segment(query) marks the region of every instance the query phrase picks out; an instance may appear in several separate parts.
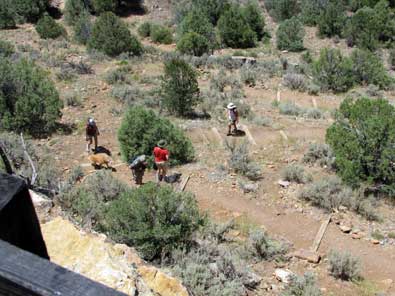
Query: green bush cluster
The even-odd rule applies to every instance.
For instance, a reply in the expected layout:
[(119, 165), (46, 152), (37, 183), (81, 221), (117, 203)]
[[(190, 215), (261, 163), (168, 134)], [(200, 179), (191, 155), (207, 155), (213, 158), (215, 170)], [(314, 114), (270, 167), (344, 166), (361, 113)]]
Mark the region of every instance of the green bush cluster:
[(64, 15), (64, 19), (67, 24), (73, 27), (76, 23), (84, 13), (88, 12), (89, 8), (87, 5), (87, 1), (81, 0), (68, 0), (65, 2)]
[(167, 147), (170, 152), (170, 163), (175, 165), (189, 162), (194, 159), (194, 149), (189, 139), (183, 134), (181, 130), (177, 128), (167, 119), (157, 116), (153, 111), (144, 109), (143, 107), (133, 107), (128, 110), (125, 115), (118, 133), (118, 138), (123, 158), (127, 161), (136, 156), (141, 154), (152, 155), (153, 148), (155, 147), (160, 139), (165, 139), (168, 143)]
[(313, 75), (316, 82), (321, 88), (323, 90), (331, 90), (335, 92), (343, 92), (347, 90), (352, 87), (354, 83), (353, 70), (353, 65), (351, 59), (344, 57), (338, 49), (331, 49), (325, 48), (321, 50), (319, 59), (313, 63)]
[(326, 48), (321, 51), (319, 59), (313, 62), (313, 73), (315, 81), (324, 91), (331, 90), (335, 92), (343, 92), (348, 90), (355, 84), (372, 84), (381, 88), (381, 89), (390, 87), (394, 83), (394, 79), (389, 75), (380, 58), (373, 53), (358, 49), (354, 50), (350, 57), (346, 57), (341, 54), (340, 50), (334, 49), (328, 49)]
[(370, 84), (378, 86), (380, 89), (384, 89), (388, 87), (393, 83), (394, 83), (394, 79), (390, 77), (381, 60), (376, 54), (366, 50), (356, 49), (351, 53), (351, 58), (353, 65), (353, 69), (355, 80), (358, 84), (370, 85)]
[(74, 36), (73, 36), (75, 41), (80, 44), (86, 45), (91, 36), (93, 24), (92, 25), (91, 17), (88, 11), (84, 10), (85, 11), (82, 11), (75, 23), (73, 27)]
[(239, 5), (234, 4), (229, 7), (221, 16), (218, 22), (218, 32), (223, 44), (226, 46), (236, 48), (244, 48), (255, 47), (257, 40), (257, 34), (253, 30), (248, 23), (243, 11)]
[[(196, 1), (187, 1), (183, 2), (183, 9), (179, 11), (178, 24), (178, 38), (180, 43), (182, 39), (184, 52), (193, 53), (192, 42), (188, 42), (189, 48), (186, 50), (184, 35), (193, 32), (200, 35), (198, 38), (196, 35), (188, 35), (189, 40), (193, 38), (194, 42), (202, 42), (203, 46), (198, 46), (205, 48), (208, 43), (211, 50), (219, 46), (218, 40), (225, 46), (237, 48), (243, 48), (254, 47), (257, 41), (262, 39), (265, 35), (265, 21), (261, 9), (257, 3), (253, 1), (249, 1), (244, 5), (242, 5), (221, 0), (200, 0)], [(217, 28), (219, 40), (215, 35), (215, 26)]]
[(331, 147), (336, 158), (335, 162), (338, 173), (344, 181), (354, 187), (359, 186), (365, 182), (384, 191), (388, 191), (393, 195), (395, 191), (394, 184), (395, 178), (393, 162), (395, 158), (395, 152), (392, 147), (395, 140), (395, 109), (387, 100), (381, 99), (370, 99), (366, 97), (356, 99), (348, 98), (344, 100), (336, 114), (336, 120), (328, 130), (326, 138), (328, 143)]
[(5, 58), (0, 58), (0, 129), (26, 132), (35, 135), (49, 132), (53, 130), (56, 126), (57, 121), (61, 115), (62, 102), (53, 83), (48, 77), (48, 73), (37, 66), (33, 63), (25, 60), (11, 61)]
[(327, 5), (322, 9), (317, 21), (318, 25), (319, 34), (322, 36), (331, 37), (336, 35), (341, 36), (343, 31), (346, 20), (347, 15), (346, 14), (346, 8), (343, 4), (343, 0), (337, 0), (333, 1), (329, 1)]
[(16, 20), (19, 22), (35, 22), (39, 20), (46, 10), (50, 3), (46, 0), (16, 0), (11, 2), (10, 1), (11, 7), (15, 7), (16, 13)]
[(135, 246), (145, 259), (152, 260), (158, 258), (162, 258), (176, 248), (180, 248), (188, 246), (191, 240), (192, 234), (199, 228), (203, 221), (200, 215), (196, 200), (192, 194), (181, 192), (176, 192), (169, 186), (158, 186), (153, 183), (149, 183), (144, 186), (120, 195), (115, 201), (111, 202), (105, 211), (103, 221), (100, 228), (106, 231), (116, 241), (130, 245)]
[(177, 50), (183, 54), (186, 54), (196, 56), (201, 56), (210, 52), (210, 44), (208, 40), (203, 36), (199, 34), (194, 32), (184, 34), (177, 43)]
[(334, 162), (335, 158), (331, 149), (328, 144), (318, 144), (314, 143), (309, 145), (308, 151), (304, 154), (303, 158), (303, 162), (306, 163), (310, 164), (314, 164), (319, 163), (317, 164), (323, 167), (332, 168), (334, 167)]
[(16, 25), (16, 9), (14, 5), (12, 0), (4, 0), (0, 2), (0, 29), (7, 29), (14, 28)]
[(381, 44), (379, 43), (387, 41), (392, 42), (395, 40), (395, 13), (389, 8), (389, 4), (387, 0), (382, 0), (372, 7), (365, 6), (357, 10), (348, 21), (344, 31), (344, 35), (349, 45), (351, 46), (355, 45), (361, 48), (371, 50), (375, 50)]
[(296, 0), (265, 0), (264, 2), (267, 10), (272, 17), (277, 21), (283, 21), (297, 15), (299, 13), (300, 9), (299, 2)]
[(180, 116), (187, 116), (193, 111), (193, 107), (201, 100), (199, 93), (199, 89), (197, 79), (197, 72), (187, 63), (180, 59), (175, 58), (165, 62), (165, 69), (161, 87), (163, 96), (163, 106), (171, 113)]
[(142, 46), (136, 37), (131, 34), (126, 24), (111, 12), (105, 12), (98, 17), (93, 26), (91, 36), (88, 41), (88, 48), (97, 50), (111, 56), (116, 56), (125, 52), (134, 55), (140, 55), (142, 52)]
[(305, 35), (305, 31), (302, 23), (298, 18), (294, 17), (281, 22), (277, 30), (277, 48), (281, 50), (300, 51), (304, 49), (303, 40)]
[(151, 32), (152, 23), (147, 21), (144, 21), (138, 28), (138, 33), (141, 37), (145, 38), (150, 36)]
[(170, 44), (173, 42), (173, 38), (171, 30), (168, 27), (156, 24), (151, 26), (151, 30), (150, 35), (152, 41), (156, 43), (169, 44)]
[(61, 36), (66, 36), (67, 34), (65, 28), (60, 24), (56, 22), (53, 18), (48, 15), (44, 15), (37, 23), (35, 28), (41, 39), (55, 39)]

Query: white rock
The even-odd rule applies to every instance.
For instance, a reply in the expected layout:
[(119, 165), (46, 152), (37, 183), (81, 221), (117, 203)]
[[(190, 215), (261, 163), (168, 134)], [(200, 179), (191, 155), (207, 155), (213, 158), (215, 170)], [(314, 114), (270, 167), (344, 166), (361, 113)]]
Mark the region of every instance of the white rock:
[(290, 270), (286, 269), (276, 269), (275, 271), (275, 275), (276, 279), (280, 281), (280, 282), (289, 283), (290, 280), (293, 275), (294, 275)]

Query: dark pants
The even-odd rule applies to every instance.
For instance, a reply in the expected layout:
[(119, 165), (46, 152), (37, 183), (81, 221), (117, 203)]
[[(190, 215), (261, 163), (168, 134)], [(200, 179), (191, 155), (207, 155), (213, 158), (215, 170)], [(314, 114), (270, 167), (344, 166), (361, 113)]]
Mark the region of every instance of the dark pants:
[(133, 176), (133, 178), (135, 182), (137, 185), (141, 185), (143, 180), (144, 172), (144, 170), (132, 170)]

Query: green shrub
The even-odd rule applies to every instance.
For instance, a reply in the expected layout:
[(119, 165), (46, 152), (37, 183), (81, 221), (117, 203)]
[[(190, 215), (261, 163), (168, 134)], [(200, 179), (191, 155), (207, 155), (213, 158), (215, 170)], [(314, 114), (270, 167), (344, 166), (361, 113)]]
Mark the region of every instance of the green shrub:
[(313, 26), (317, 25), (320, 17), (321, 12), (324, 10), (328, 3), (330, 3), (329, 1), (315, 0), (302, 0), (300, 6), (301, 4), (301, 19), (305, 25)]
[(269, 237), (265, 232), (260, 229), (250, 231), (248, 238), (248, 245), (253, 255), (261, 259), (268, 260), (274, 259), (277, 256), (285, 254), (287, 251), (287, 246), (280, 242), (274, 240)]
[(92, 24), (91, 17), (88, 11), (84, 10), (86, 11), (81, 12), (81, 13), (73, 28), (74, 34), (74, 40), (78, 43), (85, 45), (87, 44), (89, 39), (90, 39), (92, 33), (92, 29), (93, 25)]
[(336, 35), (341, 36), (343, 29), (345, 25), (346, 17), (346, 9), (343, 4), (343, 0), (337, 0), (335, 1), (330, 1), (321, 12), (318, 19), (318, 29), (321, 36), (331, 37)]
[(366, 7), (374, 8), (373, 7), (380, 1), (378, 0), (351, 0), (350, 3), (350, 9), (351, 7), (352, 11), (356, 11), (361, 8)]
[(190, 32), (183, 35), (177, 43), (177, 50), (181, 52), (182, 54), (186, 54), (196, 56), (201, 56), (210, 52), (210, 45), (208, 40), (203, 36), (199, 34), (194, 32)]
[(122, 66), (113, 70), (109, 70), (105, 75), (105, 79), (106, 83), (111, 84), (115, 84), (130, 83), (131, 81), (131, 77), (132, 70), (130, 66)]
[(0, 38), (0, 59), (5, 57), (9, 57), (15, 52), (15, 48), (13, 44), (7, 41), (1, 40)]
[(172, 33), (171, 30), (167, 27), (160, 25), (152, 25), (151, 28), (150, 36), (153, 42), (158, 43), (167, 44), (171, 44), (173, 41)]
[(320, 296), (322, 295), (321, 291), (317, 285), (316, 277), (311, 273), (307, 272), (302, 276), (293, 276), (290, 281), (290, 282), (281, 295), (282, 296)]
[(270, 15), (278, 22), (280, 22), (285, 20), (291, 18), (299, 13), (300, 8), (299, 7), (299, 2), (296, 0), (265, 0), (265, 6)]
[(389, 86), (394, 81), (388, 74), (380, 58), (373, 53), (365, 50), (356, 49), (352, 52), (351, 57), (353, 64), (353, 69), (355, 78), (357, 82), (367, 85), (372, 84), (379, 86), (381, 89)]
[(17, 16), (15, 6), (12, 0), (2, 0), (0, 3), (0, 29), (7, 29), (14, 28), (16, 25), (16, 21), (15, 21)]
[(248, 268), (247, 264), (243, 262), (237, 254), (231, 254), (230, 251), (224, 252), (216, 245), (212, 244), (206, 245), (188, 252), (184, 250), (177, 250), (171, 255), (175, 265), (172, 270), (176, 276), (180, 278), (183, 284), (196, 296), (219, 296), (244, 295), (247, 289), (243, 285), (243, 276), (248, 277)]
[(96, 13), (101, 14), (107, 12), (115, 12), (118, 6), (119, 2), (116, 0), (92, 0), (92, 2), (93, 8)]
[(196, 200), (192, 194), (181, 192), (176, 192), (169, 186), (158, 186), (153, 183), (149, 183), (140, 188), (124, 193), (116, 200), (110, 203), (104, 214), (104, 219), (100, 226), (117, 242), (125, 243), (136, 248), (142, 255), (145, 259), (152, 260), (156, 258), (163, 258), (164, 255), (168, 254), (174, 249), (180, 247), (189, 246), (192, 235), (199, 227), (203, 221), (200, 215)]
[[(128, 190), (126, 184), (122, 183), (109, 172), (102, 170), (86, 178), (85, 182), (77, 186), (72, 186), (65, 192), (61, 194), (58, 198), (62, 206), (63, 207), (71, 212), (81, 224), (97, 227), (103, 223), (104, 215), (104, 211), (107, 203), (117, 199), (120, 195)], [(72, 179), (68, 180), (71, 184)]]
[(250, 66), (246, 64), (240, 70), (240, 78), (242, 82), (250, 86), (255, 86), (257, 81), (258, 75), (256, 67), (252, 66)]
[(245, 176), (251, 180), (256, 180), (260, 179), (262, 175), (260, 166), (257, 163), (253, 162), (249, 154), (248, 145), (246, 141), (237, 146), (235, 143), (230, 143), (226, 142), (227, 148), (231, 151), (231, 155), (228, 161), (228, 164), (231, 170), (232, 170), (236, 173), (240, 173), (241, 175)]
[(337, 278), (344, 280), (357, 280), (361, 278), (361, 264), (360, 259), (354, 257), (348, 252), (340, 252), (332, 250), (329, 255), (329, 271), (331, 275)]
[(249, 0), (247, 4), (243, 7), (242, 12), (248, 24), (252, 30), (256, 33), (258, 40), (261, 40), (265, 35), (265, 22), (264, 17), (260, 8), (257, 2), (250, 0)]
[(65, 4), (64, 13), (64, 19), (67, 24), (71, 26), (74, 26), (79, 19), (81, 18), (82, 14), (88, 10), (88, 6), (87, 8), (84, 0), (66, 0)]
[(252, 30), (243, 14), (240, 5), (233, 4), (223, 13), (218, 22), (218, 31), (221, 38), (223, 44), (229, 47), (236, 48), (243, 48), (254, 47), (256, 43), (257, 39), (257, 34)]
[(363, 182), (379, 187), (382, 190), (393, 190), (394, 178), (392, 163), (395, 158), (395, 152), (392, 146), (395, 131), (394, 108), (389, 102), (383, 99), (377, 99), (373, 100), (363, 97), (355, 100), (348, 98), (344, 100), (336, 114), (336, 120), (328, 130), (326, 138), (333, 151), (336, 158), (336, 165), (338, 173), (345, 182), (355, 187), (359, 186)]
[(143, 154), (152, 155), (152, 152), (157, 143), (161, 139), (165, 139), (168, 144), (168, 148), (170, 152), (170, 163), (175, 165), (189, 162), (193, 160), (194, 156), (194, 152), (192, 144), (186, 136), (168, 120), (158, 116), (152, 111), (147, 110), (141, 107), (129, 108), (125, 115), (118, 133), (118, 139), (120, 143), (121, 151), (124, 160), (129, 161), (132, 157)]
[(135, 55), (140, 55), (142, 52), (142, 46), (136, 37), (131, 34), (126, 24), (111, 12), (105, 12), (98, 17), (93, 26), (91, 37), (88, 41), (88, 49), (95, 49), (104, 53), (110, 56), (116, 56), (125, 52)]
[[(384, 42), (382, 41), (387, 41), (391, 42), (395, 41), (395, 14), (394, 10), (390, 8), (390, 3), (386, 0), (381, 0), (374, 6), (376, 22), (377, 30), (379, 33), (379, 41)], [(395, 2), (392, 0), (392, 7), (395, 7)]]
[(324, 91), (331, 90), (335, 92), (342, 92), (346, 91), (353, 86), (354, 82), (353, 69), (353, 65), (351, 59), (344, 57), (338, 49), (331, 49), (325, 48), (321, 50), (319, 59), (313, 63), (313, 72), (314, 78), (316, 82)]
[(280, 24), (277, 30), (277, 48), (281, 50), (299, 51), (304, 49), (303, 40), (305, 35), (305, 31), (302, 22), (297, 18), (292, 18), (284, 21)]
[(194, 32), (203, 36), (210, 42), (215, 42), (215, 35), (214, 28), (207, 15), (201, 10), (193, 9), (186, 15), (180, 24), (178, 28), (178, 33), (181, 39), (182, 39), (185, 34)]
[(18, 16), (18, 20), (24, 22), (33, 22), (33, 23), (40, 19), (43, 14), (46, 10), (50, 3), (46, 0), (16, 0), (12, 2), (12, 6), (16, 7), (16, 12)]
[(303, 158), (303, 162), (306, 163), (310, 164), (314, 164), (318, 163), (321, 167), (325, 166), (329, 168), (333, 168), (334, 166), (334, 161), (335, 159), (332, 151), (328, 144), (318, 144), (314, 143), (309, 145), (308, 151), (304, 154)]
[(311, 202), (315, 206), (325, 209), (328, 211), (332, 211), (333, 209), (337, 209), (341, 206), (351, 207), (353, 199), (353, 194), (351, 189), (343, 185), (340, 179), (336, 177), (331, 176), (331, 177), (326, 178), (310, 184), (303, 188), (299, 193), (299, 198)]
[(347, 24), (344, 34), (347, 40), (348, 45), (371, 50), (375, 50), (378, 46), (378, 40), (379, 34), (377, 21), (376, 14), (373, 8), (365, 7), (358, 10), (351, 18)]
[(312, 176), (311, 175), (306, 173), (304, 167), (303, 167), (299, 165), (289, 165), (283, 169), (281, 173), (282, 177), (282, 179), (286, 181), (299, 183), (301, 184), (310, 182), (312, 180)]
[(66, 31), (64, 27), (60, 24), (56, 22), (53, 18), (47, 15), (45, 15), (37, 22), (36, 26), (36, 30), (40, 37), (40, 38), (45, 39), (53, 39), (57, 38), (61, 36), (66, 36)]
[(199, 95), (199, 90), (196, 71), (188, 64), (184, 61), (180, 59), (175, 58), (165, 62), (165, 72), (162, 81), (163, 104), (165, 108), (167, 108), (170, 113), (179, 115), (180, 116), (185, 116), (192, 112), (193, 108), (201, 99)]
[(55, 128), (56, 122), (61, 116), (62, 101), (60, 99), (57, 91), (53, 83), (49, 80), (47, 72), (36, 66), (31, 62), (25, 60), (21, 60), (17, 62), (12, 62), (6, 59), (0, 59), (0, 129), (19, 131), (23, 131), (32, 134), (38, 134), (50, 132)]
[(151, 33), (152, 24), (151, 23), (146, 21), (141, 24), (138, 29), (138, 34), (142, 37), (149, 37)]
[(306, 81), (305, 76), (301, 74), (292, 73), (288, 73), (283, 76), (284, 85), (288, 87), (293, 90), (298, 90), (302, 92), (306, 90), (307, 89), (307, 85)]

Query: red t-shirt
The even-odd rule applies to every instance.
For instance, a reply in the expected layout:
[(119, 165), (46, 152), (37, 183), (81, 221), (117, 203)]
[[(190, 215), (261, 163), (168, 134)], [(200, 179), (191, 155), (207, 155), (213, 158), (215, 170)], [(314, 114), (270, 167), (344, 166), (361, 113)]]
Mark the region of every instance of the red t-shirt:
[(164, 162), (168, 160), (169, 153), (168, 150), (159, 147), (155, 147), (153, 153), (154, 153), (155, 161), (156, 162)]

